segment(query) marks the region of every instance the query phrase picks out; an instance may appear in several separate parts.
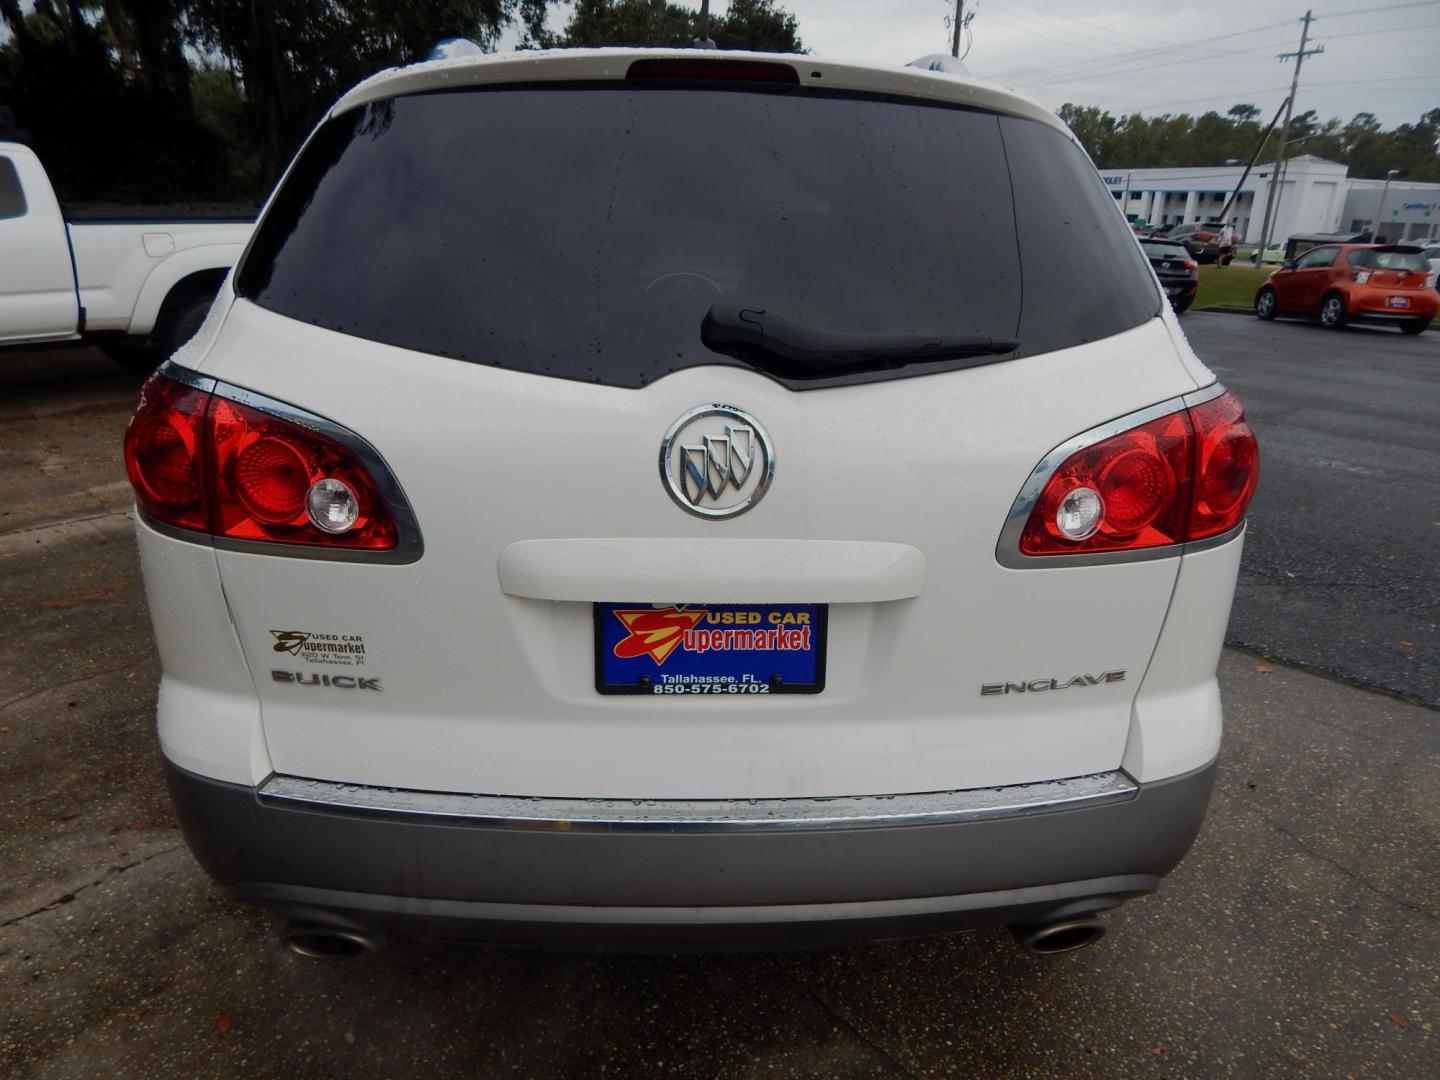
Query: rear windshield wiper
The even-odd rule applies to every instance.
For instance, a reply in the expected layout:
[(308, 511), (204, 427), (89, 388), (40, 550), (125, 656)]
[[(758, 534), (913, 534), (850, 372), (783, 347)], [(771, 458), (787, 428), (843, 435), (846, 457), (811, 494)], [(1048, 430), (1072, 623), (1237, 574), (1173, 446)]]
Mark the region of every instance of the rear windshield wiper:
[(911, 364), (973, 358), (977, 366), (1018, 350), (1020, 342), (1013, 338), (885, 333), (832, 332), (807, 327), (758, 308), (727, 304), (711, 306), (701, 325), (701, 338), (706, 347), (776, 376), (801, 379), (843, 375), (858, 372), (896, 368)]

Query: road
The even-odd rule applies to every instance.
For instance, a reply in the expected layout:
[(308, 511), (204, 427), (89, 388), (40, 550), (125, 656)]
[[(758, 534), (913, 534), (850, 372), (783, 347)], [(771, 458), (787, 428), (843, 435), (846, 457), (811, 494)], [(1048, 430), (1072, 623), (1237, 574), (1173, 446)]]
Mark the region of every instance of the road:
[(1409, 338), (1389, 329), (1356, 327), (1339, 334), (1300, 322), (1263, 323), (1251, 317), (1192, 312), (1182, 322), (1194, 348), (1242, 398), (1261, 444), (1262, 480), (1249, 517), (1244, 564), (1228, 633), (1232, 643), (1432, 705), (1440, 705), (1440, 331)]
[[(153, 719), (156, 671), (116, 447), (138, 382), (90, 351), (0, 359), (0, 689), (0, 1077), (63, 1077), (599, 1076), (794, 1077), (1329, 1075), (1440, 1076), (1440, 733), (1435, 711), (1234, 650), (1221, 661), (1228, 731), (1217, 794), (1197, 848), (1158, 894), (1114, 913), (1108, 939), (1085, 952), (1047, 959), (1019, 952), (1003, 931), (810, 955), (619, 957), (516, 953), (404, 943), (354, 963), (305, 962), (283, 951), (267, 916), (232, 903), (203, 876), (183, 846), (155, 762)], [(1263, 437), (1285, 417), (1259, 377), (1266, 362), (1240, 360), (1249, 320), (1186, 316), (1201, 350), (1225, 348), (1225, 377), (1247, 395)], [(1253, 552), (1264, 553), (1288, 452), (1280, 435), (1268, 455)], [(1359, 376), (1346, 397), (1368, 393)]]

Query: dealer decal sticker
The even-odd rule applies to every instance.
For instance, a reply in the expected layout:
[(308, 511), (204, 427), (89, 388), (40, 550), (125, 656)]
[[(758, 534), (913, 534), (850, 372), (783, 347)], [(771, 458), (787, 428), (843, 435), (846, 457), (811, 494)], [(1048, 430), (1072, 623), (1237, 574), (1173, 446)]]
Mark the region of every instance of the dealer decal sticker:
[(366, 666), (366, 651), (363, 636), (356, 634), (341, 634), (319, 633), (296, 630), (269, 630), (274, 639), (273, 652), (286, 653), (298, 660), (307, 663), (337, 666)]

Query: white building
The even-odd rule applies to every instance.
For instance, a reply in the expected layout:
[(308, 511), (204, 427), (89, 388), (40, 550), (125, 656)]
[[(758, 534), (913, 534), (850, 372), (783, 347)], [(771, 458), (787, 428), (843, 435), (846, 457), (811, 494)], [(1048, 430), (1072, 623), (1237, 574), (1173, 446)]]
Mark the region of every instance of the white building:
[(1380, 234), (1389, 240), (1424, 241), (1440, 237), (1440, 184), (1409, 182), (1395, 178), (1387, 187), (1382, 180), (1351, 179), (1341, 219), (1341, 231), (1371, 230), (1378, 214), (1380, 218)]
[[(1272, 242), (1297, 234), (1356, 232), (1372, 228), (1384, 185), (1383, 180), (1350, 179), (1345, 165), (1306, 154), (1288, 160), (1270, 228)], [(1212, 167), (1116, 169), (1102, 170), (1102, 178), (1128, 217), (1154, 224), (1177, 224), (1217, 219), (1245, 171), (1243, 164)], [(1387, 239), (1419, 240), (1440, 236), (1440, 184), (1407, 182), (1395, 179), (1385, 193), (1382, 233)], [(1236, 220), (1237, 236), (1244, 242), (1258, 243), (1266, 201), (1269, 197), (1274, 166), (1258, 163), (1247, 176), (1227, 216)]]

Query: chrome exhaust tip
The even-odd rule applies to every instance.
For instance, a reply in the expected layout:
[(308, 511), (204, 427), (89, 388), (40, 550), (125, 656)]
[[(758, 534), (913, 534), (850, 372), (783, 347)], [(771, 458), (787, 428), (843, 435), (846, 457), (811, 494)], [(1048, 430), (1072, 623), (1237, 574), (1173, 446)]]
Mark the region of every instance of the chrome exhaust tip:
[(1107, 932), (1106, 924), (1097, 916), (1082, 916), (1045, 923), (1016, 925), (1009, 927), (1017, 942), (1028, 951), (1038, 954), (1053, 954), (1077, 950), (1098, 942)]
[(374, 938), (360, 932), (343, 928), (298, 924), (290, 924), (283, 933), (282, 939), (286, 947), (297, 956), (313, 959), (351, 959), (373, 952), (379, 945)]

